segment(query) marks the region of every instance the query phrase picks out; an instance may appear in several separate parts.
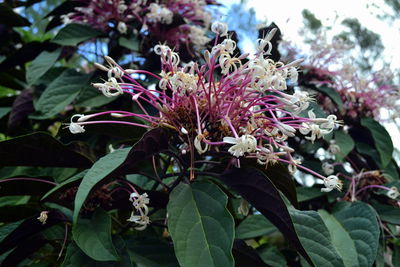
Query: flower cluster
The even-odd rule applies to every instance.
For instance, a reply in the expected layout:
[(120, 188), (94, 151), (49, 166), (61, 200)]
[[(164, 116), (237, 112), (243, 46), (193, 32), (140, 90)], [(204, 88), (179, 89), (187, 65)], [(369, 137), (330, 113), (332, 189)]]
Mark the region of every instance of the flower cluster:
[[(179, 55), (167, 46), (158, 44), (154, 49), (161, 57), (161, 72), (159, 76), (143, 70), (124, 69), (110, 58), (106, 57), (109, 66), (97, 65), (100, 69), (107, 71), (109, 80), (104, 83), (93, 85), (108, 97), (124, 93), (130, 95), (142, 112), (141, 114), (124, 111), (109, 111), (87, 115), (74, 115), (69, 126), (72, 133), (83, 132), (84, 125), (99, 123), (120, 123), (148, 128), (167, 127), (175, 130), (178, 134), (185, 152), (190, 150), (192, 162), (196, 152), (200, 155), (212, 151), (219, 152), (226, 151), (230, 153), (238, 166), (240, 166), (239, 157), (255, 158), (259, 164), (266, 165), (281, 162), (289, 164), (289, 170), (294, 172), (297, 166), (313, 173), (322, 179), (326, 178), (300, 165), (300, 161), (293, 156), (294, 151), (285, 141), (299, 133), (305, 135), (307, 139), (313, 141), (331, 132), (339, 123), (334, 115), (318, 119), (310, 109), (308, 117), (303, 117), (298, 114), (307, 109), (312, 98), (305, 92), (286, 93), (287, 81), (296, 82), (297, 76), (297, 67), (301, 60), (295, 61), (286, 65), (281, 62), (275, 62), (267, 57), (272, 46), (270, 41), (275, 31), (271, 31), (264, 39), (258, 40), (258, 50), (254, 56), (245, 62), (249, 55), (243, 54), (236, 57), (233, 53), (237, 43), (228, 37), (217, 43), (221, 36), (227, 36), (227, 25), (220, 23), (214, 23), (212, 29), (216, 34), (216, 42), (212, 50), (204, 52), (204, 64), (200, 65), (195, 62), (181, 64)], [(158, 79), (160, 90), (144, 88), (131, 74), (141, 74), (150, 75)], [(92, 118), (109, 113), (113, 118), (135, 117), (148, 122), (143, 124), (127, 121), (93, 121)], [(149, 104), (158, 111), (158, 115), (150, 115), (141, 103)]]
[[(319, 99), (325, 109), (329, 112), (345, 117), (349, 117), (354, 119), (363, 116), (372, 117), (382, 120), (382, 108), (386, 110), (391, 118), (397, 118), (400, 110), (400, 88), (393, 84), (394, 74), (391, 69), (385, 67), (378, 71), (372, 71), (367, 74), (361, 74), (354, 65), (355, 59), (348, 54), (352, 47), (342, 41), (337, 39), (329, 42), (326, 36), (322, 35), (317, 35), (310, 44), (310, 51), (304, 66), (307, 71), (307, 82), (317, 86), (326, 85), (336, 90), (339, 94), (343, 103), (343, 110), (339, 111), (329, 98), (321, 96)], [(289, 42), (283, 42), (282, 47), (286, 49), (288, 54), (288, 58), (297, 58), (302, 52)]]
[[(181, 44), (186, 45), (192, 44), (196, 47), (202, 47), (211, 40), (206, 36), (206, 32), (211, 20), (211, 14), (206, 11), (205, 6), (214, 2), (201, 0), (200, 1), (176, 0), (159, 1), (137, 0), (128, 1), (120, 0), (99, 0), (95, 1), (83, 0), (77, 0), (83, 5), (76, 7), (74, 12), (62, 16), (64, 23), (81, 23), (91, 25), (92, 27), (107, 31), (111, 28), (116, 28), (122, 35), (128, 32), (130, 22), (139, 22), (142, 26), (141, 32), (145, 34), (150, 34), (152, 38), (161, 42), (165, 42), (178, 49)], [(172, 25), (174, 20), (174, 16), (180, 16), (183, 20), (177, 25)], [(168, 27), (164, 28), (159, 25), (167, 25)]]
[(130, 195), (129, 199), (132, 203), (134, 208), (128, 221), (138, 224), (138, 226), (134, 228), (137, 230), (144, 230), (150, 222), (148, 215), (148, 209), (147, 205), (149, 204), (149, 199), (147, 193), (141, 194), (141, 195), (136, 192), (135, 192), (131, 194)]

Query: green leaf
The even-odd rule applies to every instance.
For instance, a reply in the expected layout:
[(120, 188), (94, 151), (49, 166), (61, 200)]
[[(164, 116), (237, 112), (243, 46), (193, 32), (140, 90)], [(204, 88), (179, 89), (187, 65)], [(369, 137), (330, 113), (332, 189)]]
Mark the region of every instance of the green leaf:
[(379, 216), (382, 221), (388, 222), (393, 224), (400, 225), (400, 209), (397, 207), (390, 206), (388, 205), (384, 205), (376, 203), (377, 204), (373, 204), (373, 208), (375, 209)]
[(119, 43), (119, 45), (134, 51), (139, 51), (139, 40), (137, 38), (133, 37), (132, 37), (128, 39), (124, 37), (120, 37), (118, 41)]
[(41, 77), (51, 68), (58, 58), (61, 52), (61, 48), (51, 52), (44, 51), (35, 58), (32, 62), (27, 68), (26, 73), (26, 79), (29, 85), (33, 84)]
[(132, 261), (138, 264), (138, 266), (165, 267), (178, 267), (179, 265), (174, 253), (173, 247), (168, 243), (164, 240), (157, 239), (155, 236), (147, 236), (135, 237), (131, 237), (126, 241), (128, 253), (130, 256)]
[(121, 165), (125, 160), (131, 148), (126, 148), (117, 150), (99, 159), (90, 169), (84, 177), (78, 189), (75, 200), (73, 221), (76, 223), (78, 218), (79, 212), (92, 188), (98, 183), (105, 178)]
[(337, 105), (339, 110), (343, 110), (343, 103), (339, 94), (334, 88), (332, 88), (325, 86), (321, 86), (314, 88), (318, 91), (319, 91), (323, 93), (333, 100), (333, 102)]
[(262, 215), (251, 215), (246, 218), (246, 219), (242, 221), (236, 229), (236, 233), (235, 238), (238, 239), (248, 239), (261, 236), (263, 235), (267, 235), (273, 232), (277, 231), (277, 228), (269, 221)]
[(335, 217), (324, 210), (319, 210), (318, 212), (323, 220), (329, 231), (331, 236), (333, 245), (335, 246), (337, 251), (343, 259), (344, 266), (348, 267), (353, 266), (360, 266), (357, 257), (357, 253), (355, 243), (351, 238), (348, 232), (343, 226)]
[(30, 197), (29, 195), (25, 195), (23, 196), (4, 196), (0, 197), (0, 207), (10, 206), (14, 206), (23, 205), (27, 204), (30, 199)]
[(335, 136), (335, 140), (336, 144), (340, 147), (340, 152), (335, 155), (336, 159), (336, 160), (341, 161), (354, 149), (355, 145), (354, 141), (353, 140), (350, 135), (345, 133), (342, 131), (336, 131), (334, 132)]
[(301, 243), (314, 264), (316, 266), (330, 266), (335, 267), (344, 266), (343, 262), (332, 243), (331, 237), (329, 232), (323, 221), (317, 212), (313, 211), (300, 211), (293, 209), (289, 210), (296, 231)]
[(4, 225), (0, 227), (0, 242), (1, 242), (12, 232), (24, 221), (22, 220), (15, 222)]
[(92, 216), (91, 220), (85, 219), (79, 220), (77, 224), (73, 228), (73, 238), (76, 243), (83, 252), (90, 257), (98, 261), (118, 261), (119, 257), (113, 244), (111, 234), (111, 217), (104, 211), (100, 209), (97, 209)]
[(333, 215), (337, 220), (349, 234), (351, 238), (354, 242), (358, 257), (359, 266), (372, 266), (375, 260), (378, 250), (379, 234), (380, 232), (379, 227), (374, 210), (367, 204), (360, 202), (347, 203), (346, 201), (336, 204)]
[(171, 193), (167, 209), (169, 215), (168, 226), (174, 245), (176, 255), (180, 265), (184, 267), (201, 266), (233, 266), (234, 262), (232, 254), (233, 241), (234, 237), (234, 222), (232, 217), (226, 207), (227, 201), (227, 197), (215, 184), (198, 182), (190, 185), (182, 183), (177, 186)]
[(297, 197), (299, 202), (303, 202), (306, 201), (323, 196), (324, 195), (325, 195), (321, 190), (320, 188), (310, 187), (305, 187), (301, 186), (303, 187), (297, 187), (296, 192), (297, 190)]
[(90, 75), (86, 74), (80, 73), (72, 69), (69, 69), (64, 72), (52, 82), (47, 87), (40, 97), (37, 102), (34, 102), (35, 109), (40, 113), (33, 116), (32, 114), (31, 118), (38, 119), (45, 119), (50, 118), (56, 115), (60, 112), (64, 110), (66, 106), (72, 102), (79, 93), (81, 89), (85, 86), (88, 80)]
[(383, 168), (385, 168), (391, 161), (394, 148), (393, 147), (393, 143), (390, 136), (384, 127), (372, 118), (361, 118), (361, 125), (368, 129), (371, 133), (374, 140), (375, 146), (380, 156), (380, 160)]
[(287, 263), (285, 258), (276, 247), (271, 246), (267, 244), (257, 249), (257, 251), (262, 260), (269, 266), (274, 267), (278, 267), (287, 266)]
[(7, 115), (11, 110), (11, 107), (0, 107), (0, 119)]
[(87, 170), (86, 170), (77, 174), (70, 178), (53, 188), (44, 195), (41, 199), (41, 201), (42, 201), (48, 197), (52, 194), (61, 189), (65, 187), (65, 186), (75, 182), (83, 178), (87, 172)]
[(123, 239), (118, 236), (114, 239), (115, 245), (118, 251), (121, 255), (121, 261), (115, 262), (102, 262), (96, 261), (89, 257), (77, 246), (75, 242), (71, 242), (68, 246), (66, 254), (64, 261), (61, 266), (64, 267), (78, 267), (76, 266), (83, 267), (131, 267), (133, 266), (130, 259), (128, 252), (126, 250), (126, 245)]
[(89, 39), (99, 36), (101, 32), (86, 25), (80, 24), (68, 24), (68, 25), (61, 29), (57, 34), (51, 42), (66, 46), (75, 46), (80, 43)]

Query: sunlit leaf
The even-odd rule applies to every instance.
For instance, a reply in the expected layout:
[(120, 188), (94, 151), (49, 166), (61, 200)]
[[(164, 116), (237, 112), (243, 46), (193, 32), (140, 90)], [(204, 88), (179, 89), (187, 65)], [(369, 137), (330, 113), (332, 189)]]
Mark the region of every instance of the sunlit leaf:
[(36, 57), (28, 67), (26, 71), (26, 79), (29, 85), (33, 84), (52, 67), (54, 63), (55, 63), (61, 52), (61, 49), (58, 49), (52, 52), (45, 51), (41, 53), (38, 57)]
[(89, 79), (90, 75), (86, 74), (80, 73), (72, 69), (68, 69), (47, 86), (46, 90), (43, 92), (37, 102), (34, 102), (35, 109), (40, 113), (38, 114), (30, 116), (35, 119), (45, 119), (50, 118), (56, 115), (60, 112), (64, 110), (65, 107), (73, 101), (80, 91), (86, 84)]
[(100, 35), (102, 33), (101, 32), (86, 25), (80, 24), (68, 24), (58, 32), (58, 34), (53, 38), (52, 42), (62, 45), (67, 46), (74, 46), (82, 42)]

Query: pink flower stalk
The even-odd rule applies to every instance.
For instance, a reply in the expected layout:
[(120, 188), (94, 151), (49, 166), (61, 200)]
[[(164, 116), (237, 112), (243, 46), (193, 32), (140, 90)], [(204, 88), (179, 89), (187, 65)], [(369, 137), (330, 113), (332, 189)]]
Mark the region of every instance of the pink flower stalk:
[(115, 24), (114, 26), (122, 33), (126, 33), (127, 29), (126, 23), (134, 18), (134, 14), (132, 10), (126, 5), (124, 0), (98, 0), (94, 1), (88, 0), (74, 0), (82, 4), (80, 6), (75, 8), (75, 11), (66, 15), (62, 17), (65, 24), (72, 23), (80, 23), (89, 25), (95, 28), (100, 29), (105, 31), (109, 30), (111, 24)]
[[(142, 114), (123, 111), (109, 111), (87, 115), (74, 115), (69, 126), (72, 133), (84, 132), (84, 125), (99, 123), (121, 123), (148, 128), (165, 127), (175, 130), (182, 143), (182, 152), (190, 151), (192, 160), (196, 152), (200, 155), (209, 151), (226, 151), (238, 158), (243, 157), (256, 158), (258, 163), (266, 166), (280, 161), (289, 164), (289, 170), (294, 171), (301, 162), (292, 157), (294, 150), (288, 146), (286, 140), (299, 132), (312, 141), (329, 133), (337, 126), (336, 116), (331, 115), (326, 118), (317, 118), (311, 109), (308, 118), (299, 116), (298, 113), (308, 108), (308, 102), (312, 100), (306, 92), (296, 92), (292, 95), (285, 93), (287, 80), (296, 81), (298, 60), (286, 65), (267, 58), (265, 48), (270, 49), (273, 32), (264, 39), (258, 40), (258, 52), (245, 63), (241, 61), (249, 55), (245, 54), (236, 57), (232, 55), (237, 43), (227, 38), (220, 43), (216, 42), (211, 51), (205, 51), (203, 64), (192, 62), (181, 65), (179, 55), (166, 45), (157, 45), (154, 49), (161, 57), (161, 74), (157, 75), (141, 70), (124, 69), (111, 58), (106, 57), (109, 67), (97, 64), (97, 68), (107, 71), (109, 80), (103, 84), (99, 83), (93, 85), (107, 96), (122, 94), (129, 94), (141, 110)], [(130, 75), (141, 74), (150, 75), (157, 78), (160, 90), (145, 88)], [(136, 117), (146, 122), (141, 124), (125, 121), (96, 121), (91, 119), (104, 114), (119, 118)], [(220, 23), (216, 23), (211, 27), (216, 34), (216, 41), (227, 34), (227, 25)], [(158, 111), (158, 115), (150, 115), (143, 106), (145, 102)], [(327, 178), (308, 170), (322, 179)]]
[[(393, 84), (394, 73), (388, 68), (384, 68), (378, 71), (374, 71), (368, 75), (361, 74), (352, 63), (347, 63), (349, 57), (348, 52), (352, 47), (339, 40), (328, 42), (326, 36), (318, 35), (309, 47), (310, 54), (303, 66), (310, 71), (307, 75), (308, 82), (318, 85), (327, 85), (337, 90), (340, 95), (344, 105), (344, 112), (340, 114), (329, 99), (325, 99), (323, 107), (330, 112), (336, 112), (340, 115), (355, 118), (363, 116), (372, 117), (382, 120), (382, 108), (387, 110), (391, 118), (397, 118), (400, 111), (400, 102), (398, 101), (400, 96), (400, 87)], [(300, 49), (293, 46), (288, 42), (284, 42), (283, 47), (288, 51), (288, 58), (297, 58), (301, 53)]]
[[(205, 47), (203, 46), (211, 40), (205, 34), (210, 25), (211, 15), (205, 8), (207, 4), (215, 4), (211, 1), (192, 1), (178, 0), (158, 1), (136, 0), (131, 1), (117, 0), (99, 0), (95, 1), (83, 0), (74, 0), (81, 2), (82, 6), (75, 8), (75, 12), (63, 16), (64, 24), (71, 23), (83, 23), (102, 30), (107, 31), (114, 27), (122, 34), (127, 33), (130, 22), (137, 21), (142, 25), (142, 33), (151, 35), (151, 38), (155, 39), (161, 42), (165, 42), (178, 50), (182, 44), (188, 47), (192, 44), (199, 47)], [(171, 26), (175, 15), (181, 16), (183, 24)], [(169, 27), (161, 27), (161, 25), (166, 25)]]

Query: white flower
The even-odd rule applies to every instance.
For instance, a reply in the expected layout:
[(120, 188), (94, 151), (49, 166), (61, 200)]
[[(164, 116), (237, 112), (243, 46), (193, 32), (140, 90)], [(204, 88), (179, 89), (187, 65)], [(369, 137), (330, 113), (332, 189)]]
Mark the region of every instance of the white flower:
[(242, 156), (247, 152), (252, 152), (256, 151), (257, 145), (257, 141), (255, 137), (251, 135), (246, 134), (238, 138), (230, 137), (224, 137), (223, 140), (224, 143), (233, 144), (235, 144), (229, 148), (228, 152), (230, 152), (233, 156), (238, 157)]
[(82, 114), (76, 114), (71, 117), (70, 123), (68, 127), (70, 131), (72, 134), (76, 134), (85, 132), (84, 126), (77, 124), (79, 123), (73, 122), (73, 120), (75, 117), (79, 117), (78, 121), (82, 118), (83, 118), (87, 117)]
[(238, 208), (238, 213), (243, 215), (246, 216), (248, 215), (249, 211), (249, 204), (246, 200), (242, 199), (241, 198), (240, 206)]
[(117, 26), (117, 30), (122, 34), (125, 34), (127, 31), (127, 27), (125, 23), (121, 21), (120, 21)]
[(110, 77), (108, 81), (104, 83), (93, 83), (92, 85), (96, 88), (97, 88), (107, 97), (111, 97), (123, 94), (123, 90), (118, 83), (115, 77)]
[(128, 8), (127, 4), (126, 6), (122, 0), (121, 2), (118, 6), (118, 13), (122, 14), (122, 13), (126, 12), (124, 11)]
[[(306, 135), (310, 133), (311, 131), (311, 136), (309, 137), (305, 137), (306, 139), (312, 141), (310, 142), (314, 143), (315, 139), (318, 139), (325, 135), (330, 133), (332, 130), (333, 129), (328, 130), (324, 129), (321, 129), (319, 125), (315, 123), (311, 122), (306, 122), (308, 123), (303, 123), (301, 128), (298, 130), (304, 135)], [(311, 110), (308, 113), (310, 118), (312, 122), (320, 119), (316, 119), (316, 117), (313, 111)]]
[(214, 22), (211, 26), (211, 30), (215, 33), (220, 35), (221, 36), (226, 36), (228, 32), (228, 28), (227, 24), (220, 22)]
[(194, 145), (197, 151), (200, 155), (204, 153), (208, 150), (209, 146), (206, 142), (205, 145), (205, 146), (203, 149), (201, 142), (204, 137), (202, 134), (198, 134), (194, 140)]
[(332, 131), (338, 123), (336, 115), (332, 115), (334, 114), (330, 115), (326, 118), (326, 122), (322, 123), (321, 126), (322, 128), (326, 128), (328, 131)]
[(400, 196), (400, 194), (397, 188), (398, 187), (391, 187), (390, 190), (387, 191), (387, 196), (392, 199), (395, 199)]
[(321, 192), (329, 192), (333, 190), (333, 189), (337, 189), (339, 191), (341, 191), (343, 186), (343, 185), (342, 181), (338, 179), (338, 177), (334, 175), (330, 175), (324, 179), (324, 184), (325, 188), (321, 188)]
[(48, 211), (43, 211), (39, 214), (41, 215), (36, 219), (39, 220), (43, 225), (46, 224), (48, 217)]
[(234, 51), (236, 47), (236, 42), (233, 40), (229, 38), (226, 39), (222, 42), (220, 47), (226, 52), (232, 54)]
[(149, 200), (147, 192), (140, 195), (137, 193), (135, 192), (130, 195), (129, 200), (133, 202), (133, 206), (137, 209), (145, 208), (146, 210), (148, 203), (149, 205)]
[(322, 168), (325, 174), (328, 175), (332, 175), (330, 174), (334, 173), (334, 165), (331, 164), (327, 162), (325, 162), (322, 164)]
[(145, 214), (137, 215), (136, 216), (134, 212), (132, 212), (130, 217), (127, 221), (135, 223), (141, 226), (134, 227), (136, 228), (135, 229), (140, 231), (144, 230), (147, 226), (149, 223), (150, 225), (150, 220), (148, 216)]
[(335, 140), (330, 140), (330, 144), (328, 148), (328, 151), (333, 154), (334, 154), (334, 155), (339, 153), (341, 151), (340, 147), (336, 144)]
[(203, 28), (196, 26), (190, 26), (190, 31), (189, 36), (190, 40), (193, 44), (194, 45), (201, 48), (202, 47), (206, 45), (211, 39), (206, 36), (206, 30)]
[(166, 8), (155, 3), (151, 3), (149, 7), (150, 11), (146, 16), (150, 22), (159, 22), (165, 24), (171, 24), (173, 20), (173, 12), (167, 8)]

